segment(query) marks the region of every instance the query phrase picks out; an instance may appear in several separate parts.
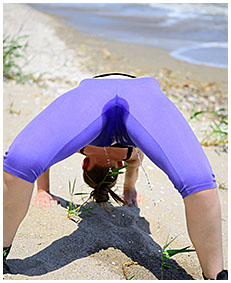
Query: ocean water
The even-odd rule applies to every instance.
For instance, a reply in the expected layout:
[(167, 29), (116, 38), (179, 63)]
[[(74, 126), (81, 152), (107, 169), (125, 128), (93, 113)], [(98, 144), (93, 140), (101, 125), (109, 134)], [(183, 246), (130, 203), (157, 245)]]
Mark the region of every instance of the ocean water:
[(56, 4), (27, 4), (33, 7), (33, 8), (63, 16), (64, 21), (80, 31), (97, 35), (103, 38), (108, 39), (152, 46), (167, 49), (170, 55), (180, 60), (186, 61), (193, 64), (198, 64), (224, 68), (228, 67), (228, 5), (224, 3), (200, 3), (188, 4), (184, 3), (180, 4), (172, 3), (167, 4), (163, 3), (129, 4), (131, 3), (72, 3), (68, 4), (62, 3)]

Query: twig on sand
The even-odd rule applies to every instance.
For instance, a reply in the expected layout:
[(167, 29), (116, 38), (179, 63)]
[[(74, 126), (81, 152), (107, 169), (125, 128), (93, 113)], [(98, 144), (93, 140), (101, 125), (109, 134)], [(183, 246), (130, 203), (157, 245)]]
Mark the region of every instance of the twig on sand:
[(204, 146), (219, 145), (223, 145), (228, 143), (228, 141), (216, 141), (212, 142), (201, 142), (201, 145)]
[(127, 262), (122, 265), (123, 272), (126, 279), (126, 280), (130, 280), (134, 278), (135, 276), (135, 275), (130, 278), (128, 277), (126, 271), (126, 267), (132, 265), (138, 265), (138, 262), (130, 261), (131, 262)]

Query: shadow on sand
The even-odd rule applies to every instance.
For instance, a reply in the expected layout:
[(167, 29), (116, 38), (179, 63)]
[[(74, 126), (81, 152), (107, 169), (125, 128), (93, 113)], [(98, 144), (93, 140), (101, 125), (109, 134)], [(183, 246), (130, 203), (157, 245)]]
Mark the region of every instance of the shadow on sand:
[[(97, 205), (91, 212), (86, 212), (78, 216), (81, 218), (77, 223), (77, 229), (71, 234), (55, 241), (47, 247), (32, 256), (22, 259), (9, 259), (7, 262), (13, 274), (21, 274), (29, 276), (39, 276), (59, 269), (78, 259), (87, 257), (103, 249), (107, 249), (111, 247), (119, 250), (128, 256), (131, 260), (136, 261), (154, 274), (160, 280), (161, 260), (161, 248), (153, 239), (150, 235), (150, 230), (148, 221), (143, 217), (139, 216), (140, 209), (126, 206), (116, 207), (109, 205), (111, 214), (116, 215), (112, 218), (106, 211)], [(168, 263), (177, 267), (177, 269), (164, 269), (164, 280), (194, 280), (176, 261), (169, 258)], [(69, 203), (64, 199), (57, 197), (60, 202), (60, 205), (66, 209)], [(83, 208), (86, 209), (95, 205), (93, 202), (90, 202)]]

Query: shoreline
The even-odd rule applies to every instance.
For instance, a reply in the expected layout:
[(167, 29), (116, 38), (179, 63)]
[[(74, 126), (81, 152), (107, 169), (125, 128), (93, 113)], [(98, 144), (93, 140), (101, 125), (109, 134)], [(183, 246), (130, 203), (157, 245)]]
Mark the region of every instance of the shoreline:
[[(32, 201), (27, 215), (17, 233), (7, 261), (14, 274), (3, 275), (6, 280), (125, 280), (121, 266), (126, 262), (135, 261), (139, 264), (128, 268), (129, 277), (136, 274), (135, 280), (158, 280), (160, 272), (160, 250), (166, 242), (166, 238), (180, 235), (170, 248), (181, 248), (191, 244), (187, 233), (182, 199), (165, 174), (146, 157), (143, 164), (153, 187), (153, 191), (148, 187), (146, 177), (141, 169), (136, 187), (143, 198), (143, 205), (138, 209), (118, 206), (114, 202), (110, 205), (115, 218), (113, 218), (100, 207), (95, 208), (92, 214), (88, 212), (82, 214), (71, 221), (67, 217), (67, 208), (70, 197), (68, 190), (68, 180), (72, 181), (76, 178), (76, 192), (90, 193), (89, 187), (83, 183), (81, 166), (83, 159), (83, 155), (76, 154), (52, 166), (51, 183), (51, 193), (60, 198), (61, 204), (45, 210), (36, 207)], [(3, 82), (4, 98), (3, 104), (4, 126), (4, 136), (3, 143), (5, 151), (22, 128), (57, 97), (77, 85), (82, 79), (100, 73), (115, 71), (126, 72), (141, 76), (146, 75), (157, 76), (168, 96), (189, 116), (192, 102), (198, 102), (198, 106), (213, 110), (217, 106), (226, 105), (227, 96), (225, 82), (201, 79), (201, 67), (193, 69), (200, 82), (193, 79), (187, 72), (192, 72), (187, 63), (182, 64), (173, 59), (172, 64), (164, 51), (160, 49), (155, 51), (160, 57), (150, 69), (146, 66), (153, 54), (153, 50), (142, 46), (109, 41), (75, 31), (57, 18), (36, 10), (24, 4), (4, 4), (4, 30), (13, 33), (24, 23), (23, 33), (28, 35), (31, 40), (28, 52), (32, 58), (25, 70), (29, 72), (48, 72), (42, 77), (48, 88), (40, 88), (35, 84), (18, 84), (14, 81), (7, 80)], [(173, 259), (174, 264), (179, 266), (179, 270), (165, 270), (165, 278), (174, 280), (189, 279), (202, 280), (201, 271), (196, 253), (182, 255)], [(204, 148), (218, 181), (227, 183), (227, 154), (218, 147), (211, 146)], [(222, 206), (222, 217), (224, 262), (226, 269), (228, 264), (228, 212), (228, 190), (218, 190)], [(200, 136), (202, 126), (206, 128), (208, 121), (204, 120), (199, 123), (189, 123)], [(122, 195), (123, 178), (119, 176), (117, 194)], [(79, 196), (75, 200), (79, 205), (83, 201)], [(157, 206), (152, 206), (154, 197)], [(37, 188), (35, 184), (34, 197)]]
[[(34, 5), (29, 4), (32, 8), (58, 16), (65, 23), (90, 36), (99, 35), (101, 39), (140, 44), (144, 46), (151, 46), (170, 51), (171, 56), (180, 60), (178, 52), (183, 49), (185, 51), (180, 56), (187, 56), (186, 62), (195, 63), (195, 53), (192, 49), (198, 46), (204, 47), (198, 51), (203, 53), (203, 48), (212, 44), (205, 41), (208, 24), (204, 26), (199, 24), (198, 21), (203, 21), (203, 16), (196, 19), (195, 20), (200, 27), (196, 29), (195, 34), (190, 36), (190, 33), (196, 23), (185, 21), (178, 23), (176, 17), (173, 26), (168, 23), (168, 15), (162, 14), (162, 17), (154, 13), (150, 14), (152, 10), (150, 6), (148, 11), (141, 10), (137, 15), (137, 7), (134, 3), (133, 10), (134, 14), (123, 12), (127, 8), (122, 8), (123, 4), (116, 4), (116, 8), (112, 8), (110, 5), (101, 7), (100, 4), (86, 5), (71, 5), (65, 4), (61, 6), (54, 4), (48, 5), (40, 4)], [(214, 49), (209, 49), (206, 53), (208, 65), (216, 67), (216, 58), (220, 57), (220, 62), (217, 67), (221, 67), (222, 63), (227, 54), (223, 54), (221, 49), (215, 53)], [(226, 27), (222, 25), (221, 36), (224, 36), (224, 31)], [(210, 38), (209, 42), (216, 42), (216, 38)], [(196, 59), (204, 61), (202, 54)], [(167, 28), (164, 28), (166, 19)], [(168, 40), (167, 34), (172, 38)], [(193, 53), (191, 58), (189, 50)], [(221, 46), (218, 40), (217, 46)], [(151, 25), (154, 21), (156, 25)], [(148, 4), (145, 4), (146, 10)], [(175, 57), (172, 53), (177, 54)], [(194, 40), (190, 40), (192, 36)], [(218, 29), (221, 29), (220, 24)], [(208, 60), (210, 56), (211, 61)], [(205, 65), (203, 63), (199, 65)]]
[[(81, 46), (85, 44), (94, 59), (94, 62), (89, 61), (90, 69), (95, 75), (103, 69), (99, 67), (97, 68), (93, 67), (93, 65), (101, 63), (105, 61), (105, 55), (106, 55), (108, 62), (114, 70), (112, 71), (128, 72), (132, 72), (138, 75), (147, 75), (154, 76), (161, 68), (167, 68), (186, 78), (201, 81), (222, 83), (222, 84), (227, 85), (228, 79), (228, 69), (224, 68), (214, 67), (190, 63), (176, 59), (170, 55), (171, 51), (156, 47), (134, 43), (130, 43), (102, 38), (99, 35), (81, 32), (64, 21), (64, 17), (47, 12), (38, 10), (40, 12), (50, 16), (57, 21), (57, 25), (54, 27), (56, 31), (57, 36), (67, 44), (70, 48), (75, 49), (76, 43), (81, 42)], [(108, 58), (106, 53), (101, 52), (104, 47), (109, 51), (112, 58)], [(126, 59), (126, 64), (122, 61)]]

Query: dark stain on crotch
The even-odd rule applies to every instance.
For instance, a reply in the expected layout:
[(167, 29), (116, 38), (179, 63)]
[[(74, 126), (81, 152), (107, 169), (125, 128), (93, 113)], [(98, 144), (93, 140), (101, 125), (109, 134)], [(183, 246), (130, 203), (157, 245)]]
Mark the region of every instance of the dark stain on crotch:
[(126, 121), (129, 114), (129, 106), (127, 101), (117, 95), (112, 99), (106, 103), (102, 111), (103, 129), (96, 139), (90, 143), (90, 145), (101, 146), (109, 146), (115, 143), (120, 143), (125, 146), (135, 146), (135, 145), (130, 138), (127, 132), (126, 127)]

